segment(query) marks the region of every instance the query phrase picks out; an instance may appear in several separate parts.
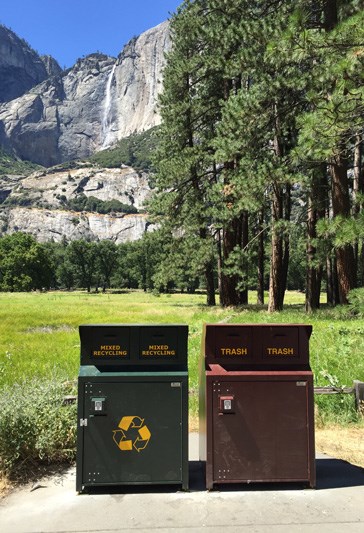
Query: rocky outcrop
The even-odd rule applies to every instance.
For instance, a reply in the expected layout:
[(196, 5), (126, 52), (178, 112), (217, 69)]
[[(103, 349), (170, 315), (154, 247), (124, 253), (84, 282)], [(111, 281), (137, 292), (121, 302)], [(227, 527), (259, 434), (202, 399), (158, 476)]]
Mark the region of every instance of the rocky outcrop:
[(56, 73), (60, 73), (61, 69), (56, 61), (49, 56), (42, 59), (28, 44), (9, 29), (1, 25), (0, 26), (0, 102), (7, 102), (19, 97), (28, 91), (33, 87)]
[(72, 200), (76, 200), (80, 196), (93, 197), (104, 202), (117, 200), (123, 204), (128, 205), (138, 210), (142, 209), (145, 202), (150, 197), (150, 191), (147, 174), (137, 172), (130, 167), (107, 169), (96, 167), (87, 162), (75, 164), (75, 168), (54, 168), (44, 171), (36, 172), (25, 178), (9, 180), (3, 179), (3, 187), (0, 179), (0, 189), (7, 190), (11, 189), (11, 193), (7, 197), (7, 205), (26, 205), (51, 208), (52, 209), (61, 209)]
[(121, 214), (107, 215), (102, 215), (94, 213), (81, 213), (66, 211), (18, 207), (9, 211), (6, 224), (6, 234), (21, 231), (32, 234), (40, 243), (49, 241), (60, 242), (65, 238), (69, 241), (80, 239), (85, 239), (91, 241), (108, 239), (118, 244), (138, 240), (149, 227), (146, 215), (125, 215)]
[[(64, 238), (68, 240), (80, 239), (95, 240), (109, 239), (118, 244), (139, 239), (149, 226), (146, 215), (141, 213), (151, 193), (148, 182), (148, 174), (139, 173), (129, 166), (118, 169), (103, 169), (85, 162), (73, 164), (73, 168), (53, 168), (43, 171), (37, 171), (27, 177), (21, 176), (0, 176), (0, 236), (18, 231), (30, 233), (41, 242), (52, 240), (59, 242)], [(124, 211), (129, 208), (140, 213), (127, 214), (115, 212), (107, 214), (100, 214), (92, 212), (77, 212), (69, 208), (72, 202), (91, 197), (102, 202), (118, 201), (125, 206)]]
[(48, 77), (56, 76), (61, 74), (62, 70), (59, 64), (58, 63), (52, 56), (48, 55), (42, 55), (44, 56), (40, 56), (40, 58), (44, 65), (48, 75)]
[(158, 94), (161, 89), (161, 80), (164, 63), (164, 55), (169, 46), (169, 24), (165, 22), (129, 42), (117, 59), (100, 54), (93, 54), (78, 61), (72, 69), (50, 78), (30, 90), (27, 94), (0, 106), (0, 143), (8, 149), (11, 148), (17, 156), (46, 166), (50, 166), (66, 161), (85, 158), (96, 151), (108, 147), (120, 139), (134, 132), (140, 132), (158, 124), (160, 120), (156, 107)]
[[(24, 179), (24, 176), (19, 175), (1, 176), (0, 174), (0, 204), (1, 204), (7, 200), (7, 199), (11, 194), (14, 189), (18, 186), (22, 179)], [(1, 236), (1, 231), (0, 234)]]

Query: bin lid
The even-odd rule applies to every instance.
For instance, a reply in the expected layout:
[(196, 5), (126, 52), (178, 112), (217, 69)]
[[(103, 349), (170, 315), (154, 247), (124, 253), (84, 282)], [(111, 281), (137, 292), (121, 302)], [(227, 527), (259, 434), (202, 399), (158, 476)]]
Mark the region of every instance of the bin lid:
[(205, 324), (203, 333), (202, 346), (202, 356), (205, 360), (206, 365), (211, 364), (216, 364), (237, 369), (255, 369), (259, 368), (266, 369), (310, 369), (309, 362), (309, 341), (312, 331), (312, 326), (304, 324)]
[(124, 368), (125, 370), (136, 369), (167, 369), (183, 370), (187, 368), (187, 350), (188, 326), (179, 324), (149, 324), (145, 325), (135, 324), (84, 324), (79, 326), (79, 331), (81, 343), (81, 365), (93, 365), (99, 368), (116, 369)]

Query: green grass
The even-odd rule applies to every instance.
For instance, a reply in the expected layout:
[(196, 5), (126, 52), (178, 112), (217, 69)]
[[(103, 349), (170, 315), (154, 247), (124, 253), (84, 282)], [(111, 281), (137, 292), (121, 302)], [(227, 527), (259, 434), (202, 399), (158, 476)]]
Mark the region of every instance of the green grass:
[[(78, 328), (79, 324), (104, 323), (181, 323), (189, 325), (189, 369), (191, 398), (190, 405), (192, 414), (197, 414), (198, 363), (200, 352), (202, 327), (204, 322), (215, 323), (220, 321), (235, 323), (304, 323), (314, 325), (310, 345), (311, 365), (315, 374), (315, 384), (326, 385), (331, 383), (350, 386), (355, 378), (364, 381), (364, 319), (350, 315), (345, 308), (331, 309), (327, 308), (312, 315), (305, 315), (303, 305), (304, 295), (296, 292), (288, 293), (283, 313), (269, 314), (265, 308), (252, 307), (237, 309), (209, 308), (205, 306), (205, 296), (200, 294), (193, 295), (177, 294), (157, 296), (136, 291), (122, 294), (89, 294), (81, 292), (65, 293), (0, 293), (0, 388), (17, 383), (29, 383), (33, 380), (47, 379), (67, 381), (76, 379), (79, 367), (79, 343)], [(353, 418), (352, 397), (316, 398), (323, 414), (347, 421)], [(252, 293), (251, 302), (256, 298)]]

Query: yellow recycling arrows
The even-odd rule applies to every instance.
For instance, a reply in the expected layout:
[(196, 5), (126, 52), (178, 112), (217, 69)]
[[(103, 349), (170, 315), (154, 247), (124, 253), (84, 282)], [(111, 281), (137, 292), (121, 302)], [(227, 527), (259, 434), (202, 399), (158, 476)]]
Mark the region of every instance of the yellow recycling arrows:
[[(151, 434), (148, 428), (144, 423), (144, 419), (137, 416), (125, 416), (119, 421), (118, 430), (113, 430), (113, 440), (121, 451), (132, 451), (134, 448), (138, 453), (146, 448), (151, 437)], [(130, 429), (138, 429), (137, 435), (135, 439), (130, 438), (132, 435), (128, 433)]]

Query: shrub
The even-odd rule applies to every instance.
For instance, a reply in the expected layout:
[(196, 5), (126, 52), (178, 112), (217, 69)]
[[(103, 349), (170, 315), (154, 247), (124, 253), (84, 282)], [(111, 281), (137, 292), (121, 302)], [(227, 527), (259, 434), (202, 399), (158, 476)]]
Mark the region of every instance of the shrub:
[(158, 146), (159, 141), (158, 134), (159, 127), (157, 126), (141, 133), (135, 133), (119, 141), (115, 147), (98, 152), (91, 157), (91, 161), (96, 163), (102, 167), (107, 168), (119, 168), (122, 164), (133, 167), (137, 171), (153, 171), (152, 159), (152, 155)]
[(107, 201), (104, 201), (92, 196), (88, 197), (83, 193), (82, 193), (77, 196), (67, 201), (62, 200), (66, 207), (74, 211), (78, 212), (83, 211), (90, 212), (94, 212), (102, 214), (107, 214), (113, 212), (118, 212), (123, 213), (134, 214), (138, 212), (134, 205), (125, 204), (115, 199)]
[(0, 395), (0, 471), (8, 475), (27, 467), (28, 463), (49, 463), (70, 461), (74, 459), (76, 447), (76, 405), (64, 405), (64, 397), (66, 393), (66, 388), (63, 384), (50, 381), (36, 381), (30, 384), (19, 384), (3, 389)]
[(360, 317), (364, 317), (364, 288), (357, 288), (359, 289), (354, 289), (350, 291), (349, 296), (349, 308), (351, 313), (356, 315)]

